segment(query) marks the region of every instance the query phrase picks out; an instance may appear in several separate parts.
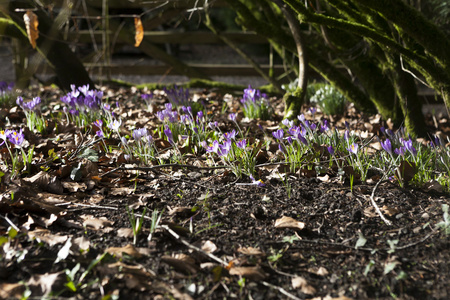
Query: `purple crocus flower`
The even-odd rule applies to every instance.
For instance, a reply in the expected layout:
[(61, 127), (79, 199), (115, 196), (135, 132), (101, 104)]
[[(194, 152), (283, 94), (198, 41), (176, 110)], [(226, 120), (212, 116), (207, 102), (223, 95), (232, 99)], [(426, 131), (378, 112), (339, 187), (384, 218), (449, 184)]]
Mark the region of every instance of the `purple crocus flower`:
[(95, 126), (101, 129), (103, 124), (103, 121), (101, 119), (97, 119), (94, 123)]
[(246, 146), (246, 140), (244, 139), (236, 142), (236, 146), (241, 149), (245, 150)]
[(293, 142), (293, 140), (291, 136), (288, 136), (286, 139), (289, 145), (291, 145)]
[(230, 132), (227, 132), (223, 134), (225, 139), (235, 139), (236, 135), (237, 134), (235, 130), (234, 129)]
[(151, 92), (148, 94), (141, 94), (141, 99), (142, 99), (146, 102), (151, 99), (153, 98), (153, 94)]
[(78, 90), (85, 95), (86, 95), (89, 90), (89, 84), (85, 85), (84, 85), (80, 87), (78, 87)]
[(383, 142), (384, 141), (380, 141), (380, 143), (383, 149), (390, 154), (392, 154), (392, 148), (391, 141), (388, 139), (387, 139)]
[(208, 126), (211, 130), (215, 130), (218, 126), (218, 122), (216, 121), (214, 122), (210, 122), (209, 121)]
[(328, 131), (329, 129), (329, 124), (327, 120), (325, 119), (323, 122), (323, 123), (320, 127), (319, 131), (322, 133)]
[(413, 145), (413, 143), (410, 137), (408, 141), (404, 141), (404, 145), (407, 150), (414, 156), (418, 155), (417, 154), (417, 151)]
[(3, 94), (7, 92), (8, 91), (12, 90), (12, 89), (14, 85), (14, 83), (12, 82), (8, 84), (6, 81), (1, 81), (0, 84), (0, 94)]
[(219, 143), (216, 139), (211, 145), (206, 148), (207, 153), (208, 152), (212, 152), (217, 153), (219, 148)]
[(350, 147), (346, 149), (350, 152), (350, 153), (357, 154), (359, 146), (357, 145), (359, 144), (353, 143), (354, 144), (350, 145)]
[(231, 149), (232, 148), (232, 144), (231, 140), (225, 140), (223, 144), (224, 145), (219, 146), (220, 149), (221, 147), (221, 149), (226, 151), (227, 154)]
[(19, 147), (21, 147), (24, 141), (24, 135), (22, 131), (22, 129), (21, 128), (19, 132), (18, 132), (14, 130), (10, 130), (6, 133), (9, 141), (13, 144)]
[(287, 127), (293, 127), (294, 125), (294, 121), (287, 119), (283, 119), (282, 122), (283, 125)]
[(440, 147), (441, 145), (441, 143), (440, 139), (436, 134), (434, 138), (435, 144), (436, 147)]
[(199, 122), (203, 117), (204, 116), (203, 111), (198, 111), (197, 114), (197, 122)]
[(273, 137), (277, 139), (278, 140), (282, 140), (283, 136), (284, 136), (284, 132), (283, 129), (278, 129), (277, 131), (273, 132), (272, 133)]
[(305, 122), (305, 118), (304, 114), (301, 114), (300, 116), (299, 114), (297, 118), (303, 123)]
[(333, 145), (332, 147), (331, 145), (327, 147), (328, 152), (332, 155), (334, 155), (335, 151), (333, 147)]
[(306, 139), (302, 133), (300, 132), (294, 137), (305, 145), (308, 145), (308, 143)]
[(235, 122), (236, 120), (236, 114), (234, 113), (230, 113), (228, 116), (230, 120)]
[(115, 119), (116, 120), (114, 120), (110, 123), (108, 125), (109, 128), (114, 131), (118, 131), (121, 125), (122, 121), (120, 119), (119, 121)]
[(347, 121), (344, 122), (345, 127), (349, 132), (350, 129), (349, 122)]
[(141, 128), (139, 129), (135, 129), (132, 134), (133, 139), (137, 141), (139, 141), (143, 138), (147, 137), (148, 136), (148, 132), (146, 128)]
[(315, 107), (311, 107), (310, 109), (310, 113), (314, 116), (317, 110), (317, 108)]
[(289, 133), (293, 136), (296, 136), (300, 131), (300, 127), (296, 126), (293, 126), (288, 129)]
[(164, 128), (164, 132), (169, 142), (169, 143), (174, 144), (173, 136), (172, 132), (168, 126), (166, 124), (165, 130)]
[(100, 138), (104, 138), (104, 134), (102, 130), (98, 130), (97, 132), (96, 130), (96, 135)]
[(181, 115), (180, 116), (180, 122), (183, 124), (189, 124), (189, 120), (188, 115), (183, 115), (185, 114)]
[(344, 140), (347, 141), (349, 140), (349, 136), (350, 136), (349, 130), (346, 130), (344, 133)]
[(229, 151), (229, 149), (223, 145), (219, 145), (219, 148), (217, 154), (220, 156), (218, 157), (223, 157), (228, 155)]
[(28, 102), (24, 102), (23, 98), (19, 96), (16, 101), (17, 104), (25, 111), (34, 111), (40, 106), (41, 102), (41, 98), (39, 97), (34, 97), (33, 100), (32, 100)]
[(251, 175), (249, 176), (252, 181), (252, 184), (256, 185), (260, 187), (264, 187), (265, 185), (261, 179), (257, 180), (255, 180), (255, 178)]
[(395, 154), (399, 155), (404, 156), (405, 152), (406, 152), (406, 148), (404, 147), (399, 147), (401, 148), (396, 148), (394, 151)]

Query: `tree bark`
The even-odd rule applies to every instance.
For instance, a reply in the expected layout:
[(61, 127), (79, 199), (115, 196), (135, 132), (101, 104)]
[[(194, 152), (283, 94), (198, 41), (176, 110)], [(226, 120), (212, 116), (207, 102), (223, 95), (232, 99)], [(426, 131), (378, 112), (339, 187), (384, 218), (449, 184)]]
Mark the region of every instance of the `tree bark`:
[(287, 119), (292, 119), (300, 114), (302, 105), (304, 101), (306, 94), (308, 81), (307, 78), (307, 65), (308, 67), (306, 52), (306, 48), (304, 45), (304, 39), (301, 32), (300, 24), (293, 14), (290, 8), (288, 7), (280, 1), (277, 1), (277, 3), (281, 9), (285, 17), (293, 37), (296, 47), (299, 66), (298, 79), (298, 84), (295, 91), (292, 96), (288, 93), (284, 97), (285, 102), (285, 106), (284, 117)]

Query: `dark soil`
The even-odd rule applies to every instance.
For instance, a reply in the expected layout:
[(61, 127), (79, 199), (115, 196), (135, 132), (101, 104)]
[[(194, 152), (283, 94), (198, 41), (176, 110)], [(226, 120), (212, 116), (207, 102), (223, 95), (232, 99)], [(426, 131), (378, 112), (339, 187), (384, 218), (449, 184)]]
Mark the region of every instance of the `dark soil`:
[[(48, 173), (56, 177), (43, 185), (27, 177), (1, 183), (0, 208), (0, 236), (5, 236), (12, 223), (20, 229), (18, 235), (2, 241), (0, 252), (0, 298), (20, 298), (31, 291), (31, 297), (86, 299), (304, 299), (380, 299), (391, 298), (414, 299), (448, 299), (450, 295), (449, 260), (449, 235), (435, 226), (444, 219), (442, 204), (449, 204), (449, 194), (411, 186), (402, 188), (392, 182), (383, 182), (376, 187), (376, 181), (366, 183), (356, 182), (352, 188), (348, 181), (340, 181), (331, 170), (325, 177), (283, 173), (284, 180), (269, 176), (271, 169), (281, 167), (276, 165), (257, 168), (261, 178), (265, 179), (266, 187), (243, 185), (247, 181), (221, 169), (181, 168), (166, 168), (143, 171), (123, 170), (112, 171), (121, 164), (101, 159), (96, 166), (100, 173), (74, 183), (64, 171), (63, 163), (56, 161)], [(132, 207), (137, 216), (147, 209), (142, 231), (134, 246), (126, 206)], [(163, 211), (160, 225), (149, 240), (152, 212)], [(371, 194), (390, 224), (380, 218), (371, 201)], [(283, 217), (293, 218), (287, 228), (280, 228), (279, 221)], [(60, 183), (63, 188), (62, 192), (55, 192)], [(64, 247), (70, 252), (64, 258)], [(48, 142), (44, 137), (38, 143)], [(63, 147), (62, 139), (57, 145)]]

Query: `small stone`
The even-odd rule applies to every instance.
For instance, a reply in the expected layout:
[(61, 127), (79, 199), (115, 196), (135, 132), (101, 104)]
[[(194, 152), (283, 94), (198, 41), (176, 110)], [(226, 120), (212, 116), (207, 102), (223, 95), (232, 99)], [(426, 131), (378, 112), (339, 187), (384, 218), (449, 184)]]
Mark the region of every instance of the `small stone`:
[(428, 220), (430, 217), (428, 213), (424, 213), (421, 215), (421, 219), (422, 218), (426, 220)]

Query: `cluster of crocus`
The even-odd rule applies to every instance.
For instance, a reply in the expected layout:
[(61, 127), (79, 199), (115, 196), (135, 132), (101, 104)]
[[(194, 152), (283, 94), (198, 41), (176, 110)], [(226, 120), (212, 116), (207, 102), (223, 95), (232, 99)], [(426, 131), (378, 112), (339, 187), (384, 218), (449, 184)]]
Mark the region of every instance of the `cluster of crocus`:
[(247, 89), (244, 89), (243, 97), (240, 101), (243, 106), (243, 111), (245, 116), (252, 119), (260, 119), (265, 120), (269, 119), (272, 112), (272, 110), (268, 101), (266, 94), (260, 92), (260, 90), (252, 89), (250, 84)]
[(42, 102), (40, 97), (34, 97), (31, 101), (25, 102), (22, 97), (19, 96), (16, 101), (16, 104), (20, 106), (24, 111), (37, 111), (39, 108)]
[(204, 104), (200, 102), (198, 102), (191, 100), (190, 95), (189, 89), (183, 89), (183, 87), (177, 87), (175, 84), (174, 87), (170, 89), (168, 88), (164, 88), (164, 91), (169, 101), (174, 107), (178, 108), (185, 107), (189, 107), (192, 109), (192, 113), (195, 114), (200, 111), (204, 110)]
[(103, 92), (96, 90), (90, 90), (89, 85), (85, 85), (77, 88), (75, 85), (71, 85), (71, 91), (67, 93), (67, 94), (60, 98), (62, 102), (68, 105), (68, 111), (71, 115), (76, 117), (80, 117), (89, 124), (94, 120), (99, 118), (99, 111), (104, 108), (102, 105)]
[(44, 118), (40, 114), (40, 106), (42, 101), (40, 97), (35, 97), (30, 101), (24, 101), (22, 97), (18, 96), (16, 100), (16, 104), (23, 109), (26, 116), (27, 122), (27, 127), (32, 131), (35, 129), (42, 133), (46, 128), (46, 124)]
[(395, 133), (388, 129), (381, 127), (380, 130), (385, 137), (385, 141), (384, 142), (380, 140), (380, 144), (385, 151), (391, 155), (395, 154), (404, 157), (409, 152), (414, 160), (417, 155), (417, 151), (413, 144), (412, 138), (409, 135), (406, 140), (403, 128), (400, 128), (397, 133)]
[(165, 105), (165, 109), (157, 112), (156, 115), (161, 122), (164, 123), (174, 123), (178, 121), (178, 112), (175, 110), (173, 110), (173, 107), (171, 103), (166, 103)]
[(183, 87), (179, 87), (179, 89), (175, 84), (174, 87), (170, 89), (165, 87), (164, 90), (168, 99), (170, 103), (177, 107), (180, 106), (190, 106), (190, 100), (189, 102), (190, 96), (189, 89), (183, 89)]
[(139, 158), (143, 164), (148, 164), (152, 160), (156, 160), (156, 155), (158, 152), (155, 146), (153, 137), (150, 134), (146, 128), (139, 128), (133, 130), (132, 135), (134, 142), (133, 144), (129, 145), (132, 152), (134, 156)]
[(203, 146), (206, 150), (206, 152), (210, 154), (213, 161), (215, 160), (213, 154), (216, 154), (224, 164), (230, 166), (232, 171), (237, 177), (241, 177), (243, 173), (249, 175), (253, 174), (255, 166), (255, 157), (259, 149), (255, 149), (255, 147), (247, 144), (247, 139), (237, 139), (237, 134), (236, 130), (231, 130), (233, 131), (223, 133), (222, 137), (220, 139), (222, 143), (215, 139), (208, 147), (207, 141), (203, 141)]

